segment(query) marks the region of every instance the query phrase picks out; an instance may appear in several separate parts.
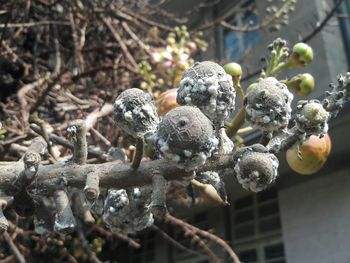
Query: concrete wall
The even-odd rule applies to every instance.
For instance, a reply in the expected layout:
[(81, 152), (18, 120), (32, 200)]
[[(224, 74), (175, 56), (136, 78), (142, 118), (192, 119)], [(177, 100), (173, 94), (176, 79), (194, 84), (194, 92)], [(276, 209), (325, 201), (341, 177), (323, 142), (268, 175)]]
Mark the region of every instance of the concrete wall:
[(283, 238), (286, 256), (288, 263), (298, 263), (302, 262), (315, 263), (343, 263), (350, 262), (350, 169), (346, 169), (341, 172), (337, 172), (333, 174), (290, 187), (279, 192), (279, 200), (281, 214)]

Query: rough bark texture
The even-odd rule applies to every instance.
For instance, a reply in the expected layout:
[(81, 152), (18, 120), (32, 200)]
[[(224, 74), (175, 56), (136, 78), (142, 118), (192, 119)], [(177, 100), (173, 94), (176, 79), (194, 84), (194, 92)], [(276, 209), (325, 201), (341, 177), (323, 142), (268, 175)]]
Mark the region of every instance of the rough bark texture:
[[(79, 165), (73, 164), (67, 165), (66, 163), (40, 166), (37, 175), (36, 183), (29, 186), (29, 188), (36, 188), (37, 193), (47, 194), (60, 189), (63, 183), (69, 187), (73, 187), (83, 189), (85, 185), (86, 176), (91, 173), (98, 174), (101, 188), (124, 188), (134, 186), (140, 186), (152, 183), (152, 173), (157, 170), (167, 180), (181, 180), (187, 176), (191, 176), (192, 172), (186, 172), (182, 169), (178, 168), (176, 165), (165, 160), (156, 160), (154, 161), (142, 161), (138, 170), (133, 170), (129, 164), (124, 164), (114, 162), (99, 164), (91, 164)], [(3, 165), (0, 170), (0, 190), (10, 195), (15, 190), (13, 184), (16, 177), (23, 169), (23, 162), (14, 162), (13, 164)], [(232, 156), (223, 155), (211, 158), (202, 166), (198, 168), (198, 171), (217, 170), (228, 168), (232, 165)]]

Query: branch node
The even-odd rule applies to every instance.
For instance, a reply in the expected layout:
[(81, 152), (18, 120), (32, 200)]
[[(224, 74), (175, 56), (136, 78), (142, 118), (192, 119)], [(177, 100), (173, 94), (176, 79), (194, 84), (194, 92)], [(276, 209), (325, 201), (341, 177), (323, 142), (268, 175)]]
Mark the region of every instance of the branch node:
[(66, 234), (73, 232), (76, 226), (76, 221), (73, 215), (73, 213), (70, 206), (68, 197), (65, 191), (63, 190), (57, 190), (54, 194), (54, 199), (56, 204), (56, 208), (57, 212), (56, 213), (54, 226), (54, 230), (59, 233)]
[(74, 146), (73, 153), (72, 161), (77, 164), (85, 164), (87, 159), (87, 145), (86, 134), (87, 130), (85, 121), (83, 120), (74, 120), (76, 121), (72, 121), (67, 129), (68, 133), (70, 134), (71, 140)]
[(152, 187), (153, 185), (151, 199), (150, 210), (155, 217), (161, 219), (166, 215), (166, 210), (167, 212), (166, 205), (166, 188), (167, 182), (165, 178), (161, 175), (159, 171), (155, 171), (153, 174), (152, 181)]
[(100, 193), (99, 186), (99, 178), (98, 174), (94, 173), (89, 173), (86, 178), (85, 188), (84, 189), (84, 193), (86, 198), (89, 202), (94, 203), (98, 197)]

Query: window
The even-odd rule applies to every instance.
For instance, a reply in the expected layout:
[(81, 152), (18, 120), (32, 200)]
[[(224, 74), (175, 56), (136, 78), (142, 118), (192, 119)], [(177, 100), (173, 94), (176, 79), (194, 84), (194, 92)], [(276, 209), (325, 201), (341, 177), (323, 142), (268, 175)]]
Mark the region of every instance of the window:
[[(225, 29), (223, 32), (223, 58), (227, 60), (236, 60), (249, 48), (259, 41), (260, 36), (258, 31), (245, 32), (241, 32), (233, 31), (229, 29)], [(242, 7), (247, 9), (244, 13), (239, 13), (226, 21), (234, 26), (243, 27), (249, 27), (254, 26), (258, 24), (258, 16), (256, 12), (256, 5), (254, 0), (248, 0)]]
[(276, 189), (269, 189), (256, 194), (247, 196), (236, 200), (233, 205), (233, 240), (234, 247), (243, 263), (285, 263), (284, 249), (281, 236), (281, 227), (277, 192)]
[(247, 250), (242, 250), (238, 252), (238, 255), (242, 263), (286, 263), (285, 258), (284, 252), (284, 248), (282, 243), (276, 243), (274, 244), (265, 246), (261, 244), (256, 244), (255, 248), (245, 249)]

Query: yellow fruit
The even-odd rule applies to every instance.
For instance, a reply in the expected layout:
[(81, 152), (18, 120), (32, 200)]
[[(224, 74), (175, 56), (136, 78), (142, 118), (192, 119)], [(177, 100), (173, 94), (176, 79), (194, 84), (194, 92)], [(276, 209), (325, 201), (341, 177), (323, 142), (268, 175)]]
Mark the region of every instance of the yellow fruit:
[(167, 112), (174, 108), (179, 106), (176, 101), (177, 93), (178, 88), (172, 88), (174, 89), (170, 89), (160, 94), (156, 101), (156, 105), (158, 109), (158, 112), (160, 116), (164, 116)]
[(319, 171), (325, 163), (330, 153), (331, 149), (331, 140), (328, 134), (324, 134), (326, 135), (322, 138), (313, 135), (304, 142), (300, 148), (302, 159), (298, 158), (298, 150), (296, 145), (286, 151), (286, 159), (291, 169), (300, 174), (305, 175), (310, 175), (315, 173)]

